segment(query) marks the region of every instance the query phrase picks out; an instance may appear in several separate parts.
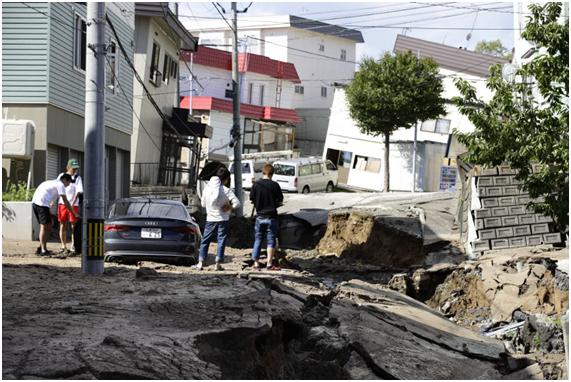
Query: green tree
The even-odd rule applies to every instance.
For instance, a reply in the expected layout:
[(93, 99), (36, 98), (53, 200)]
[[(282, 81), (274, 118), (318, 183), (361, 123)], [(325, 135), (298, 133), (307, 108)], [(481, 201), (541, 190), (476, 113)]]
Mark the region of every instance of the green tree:
[[(568, 224), (569, 196), (569, 111), (568, 102), (569, 80), (569, 20), (561, 20), (562, 3), (549, 3), (542, 5), (530, 5), (531, 16), (522, 35), (525, 39), (535, 44), (539, 50), (537, 55), (515, 72), (515, 81), (502, 79), (502, 71), (499, 65), (492, 68), (487, 84), (494, 94), (490, 102), (484, 102), (478, 98), (475, 89), (464, 80), (457, 80), (456, 84), (462, 96), (454, 99), (462, 113), (466, 115), (475, 126), (475, 131), (468, 134), (459, 134), (459, 140), (468, 147), (467, 160), (473, 163), (494, 166), (505, 162), (518, 171), (517, 177), (532, 198), (545, 197), (530, 205), (537, 211), (553, 217), (559, 230), (564, 231)], [(532, 162), (541, 164), (540, 172), (532, 173)]]
[(443, 87), (437, 63), (430, 58), (419, 59), (410, 52), (393, 55), (386, 54), (378, 61), (370, 57), (363, 59), (359, 70), (346, 90), (350, 115), (355, 121), (361, 132), (374, 136), (384, 135), (385, 140), (384, 161), (384, 191), (388, 192), (390, 188), (389, 177), (389, 141), (391, 133), (399, 128), (410, 128), (418, 121), (433, 119), (445, 113), (444, 100), (441, 96)]
[(491, 55), (504, 58), (511, 62), (512, 57), (512, 53), (505, 47), (503, 45), (500, 39), (494, 40), (482, 40), (477, 43), (475, 48), (475, 52)]

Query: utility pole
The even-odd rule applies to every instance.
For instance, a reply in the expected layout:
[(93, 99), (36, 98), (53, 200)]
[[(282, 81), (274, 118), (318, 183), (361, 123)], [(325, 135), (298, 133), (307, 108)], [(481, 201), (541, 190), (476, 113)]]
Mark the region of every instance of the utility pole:
[(86, 64), (85, 77), (86, 81), (84, 148), (85, 161), (84, 170), (84, 203), (82, 257), (82, 271), (87, 274), (95, 275), (102, 274), (104, 269), (103, 242), (103, 229), (105, 210), (105, 192), (104, 188), (106, 176), (105, 167), (105, 110), (104, 106), (105, 94), (105, 21), (105, 2), (87, 2)]
[(231, 138), (234, 145), (234, 177), (235, 193), (240, 202), (240, 206), (236, 212), (236, 216), (243, 216), (243, 201), (242, 178), (241, 152), (242, 148), (241, 139), (240, 112), (240, 93), (238, 69), (238, 44), (237, 7), (237, 3), (233, 1), (231, 5), (232, 11), (233, 46), (232, 49), (232, 80), (233, 102), (233, 125), (232, 127)]
[[(415, 124), (414, 129), (413, 153), (412, 160), (412, 170), (413, 174), (412, 179), (412, 193), (415, 193), (416, 189), (416, 167), (417, 145), (417, 138), (418, 124), (418, 120)], [(421, 60), (420, 59), (420, 53), (421, 52), (417, 51), (417, 61)]]

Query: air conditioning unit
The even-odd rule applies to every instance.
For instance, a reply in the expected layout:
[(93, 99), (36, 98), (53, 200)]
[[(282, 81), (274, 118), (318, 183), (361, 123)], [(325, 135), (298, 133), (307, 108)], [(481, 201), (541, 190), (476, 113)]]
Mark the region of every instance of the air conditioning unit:
[(2, 139), (2, 157), (12, 158), (27, 159), (32, 157), (34, 149), (35, 127), (34, 123), (32, 121), (24, 120), (3, 120)]

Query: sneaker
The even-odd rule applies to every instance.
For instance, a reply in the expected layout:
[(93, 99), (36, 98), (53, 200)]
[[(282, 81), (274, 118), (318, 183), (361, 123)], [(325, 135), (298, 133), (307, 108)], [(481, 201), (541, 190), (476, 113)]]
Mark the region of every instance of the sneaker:
[(67, 248), (61, 248), (57, 253), (57, 254), (61, 254), (66, 255), (70, 252)]
[(38, 246), (35, 252), (36, 255), (39, 255), (42, 251), (42, 250), (40, 245), (39, 248)]
[(202, 263), (198, 263), (198, 264), (191, 266), (191, 269), (201, 271), (203, 270), (203, 266)]
[(37, 254), (38, 256), (49, 257), (53, 256), (55, 254), (49, 250), (45, 252), (41, 252)]
[(221, 266), (221, 264), (220, 263), (216, 263), (215, 266), (215, 270), (217, 271), (221, 271), (225, 269)]

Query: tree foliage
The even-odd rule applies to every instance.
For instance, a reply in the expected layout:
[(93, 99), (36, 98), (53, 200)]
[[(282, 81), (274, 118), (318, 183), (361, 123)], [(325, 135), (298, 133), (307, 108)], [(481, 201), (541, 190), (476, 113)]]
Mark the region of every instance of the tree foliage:
[(504, 58), (511, 61), (512, 57), (512, 53), (505, 47), (503, 45), (500, 39), (494, 40), (482, 40), (477, 43), (475, 48), (475, 52), (491, 55)]
[(437, 63), (430, 58), (419, 59), (410, 52), (393, 55), (386, 54), (378, 61), (369, 57), (364, 59), (354, 79), (346, 89), (347, 99), (350, 115), (355, 121), (361, 132), (374, 136), (385, 135), (385, 191), (389, 190), (388, 156), (389, 152), (389, 135), (398, 128), (411, 128), (416, 122), (435, 118), (445, 113), (444, 100), (441, 96), (443, 87)]
[[(530, 5), (531, 14), (522, 37), (535, 44), (539, 51), (535, 58), (518, 69), (513, 83), (503, 80), (500, 66), (493, 67), (487, 85), (495, 94), (489, 102), (484, 102), (477, 98), (475, 89), (465, 80), (457, 79), (456, 84), (462, 96), (455, 98), (461, 112), (468, 116), (477, 129), (472, 133), (459, 135), (459, 140), (468, 147), (467, 160), (473, 163), (494, 166), (505, 162), (518, 171), (517, 177), (532, 198), (545, 197), (544, 202), (531, 203), (535, 210), (553, 217), (558, 228), (562, 231), (568, 226), (569, 194), (569, 114), (568, 101), (569, 79), (569, 21), (560, 19), (562, 3), (548, 3), (544, 5)], [(538, 163), (542, 166), (540, 172), (532, 173), (531, 163)]]

